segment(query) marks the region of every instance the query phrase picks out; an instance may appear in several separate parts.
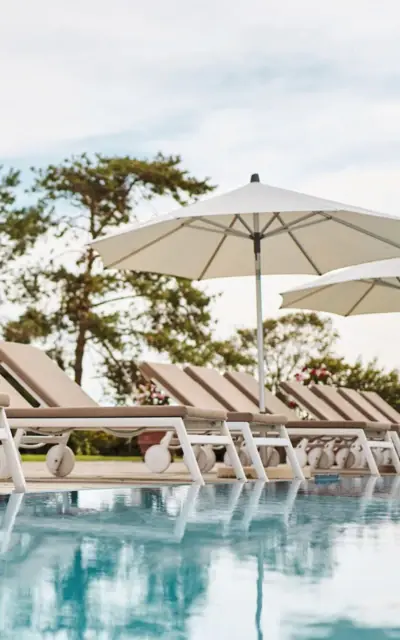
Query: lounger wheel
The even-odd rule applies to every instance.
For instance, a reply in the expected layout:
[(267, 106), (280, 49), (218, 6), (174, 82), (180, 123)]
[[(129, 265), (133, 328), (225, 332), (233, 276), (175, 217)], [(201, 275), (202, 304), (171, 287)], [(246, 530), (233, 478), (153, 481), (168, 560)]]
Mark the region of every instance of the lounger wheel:
[(324, 453), (326, 454), (327, 458), (327, 467), (328, 469), (332, 467), (334, 465), (335, 461), (335, 453), (334, 448), (335, 444), (334, 440), (330, 440), (332, 441), (327, 442), (324, 447)]
[(279, 465), (280, 459), (279, 453), (277, 449), (273, 447), (269, 446), (267, 448), (266, 457), (267, 463), (267, 467), (276, 467)]
[(148, 448), (145, 454), (144, 459), (146, 465), (147, 465), (151, 472), (156, 473), (162, 473), (166, 471), (170, 465), (172, 460), (171, 454), (168, 448), (161, 444), (156, 444)]
[(384, 458), (383, 451), (382, 449), (373, 447), (372, 452), (375, 459), (375, 461), (378, 467), (382, 466)]
[(216, 461), (216, 456), (214, 451), (211, 445), (196, 445), (193, 449), (199, 468), (202, 473), (207, 473), (211, 471), (215, 465)]
[(71, 473), (75, 465), (75, 455), (71, 448), (59, 444), (50, 448), (46, 456), (46, 465), (49, 471), (53, 476), (60, 477), (66, 477)]
[(383, 466), (387, 466), (393, 464), (393, 454), (392, 450), (388, 449), (384, 449), (383, 452), (383, 459), (382, 464)]
[(342, 446), (337, 451), (335, 457), (335, 463), (339, 469), (349, 469), (353, 467), (358, 460), (360, 456), (356, 456), (354, 452), (352, 451), (350, 447)]
[[(0, 446), (0, 480), (7, 480), (11, 478), (11, 474), (8, 463), (4, 448), (1, 444)], [(19, 451), (18, 454), (20, 456)]]
[(229, 455), (230, 454), (226, 451), (224, 455), (223, 461), (225, 466), (230, 467), (232, 467), (232, 464)]
[(240, 447), (238, 453), (239, 458), (242, 465), (242, 466), (247, 467), (251, 465), (251, 457), (248, 452), (246, 445), (246, 444), (243, 443)]
[(308, 442), (307, 438), (303, 438), (297, 445), (294, 449), (296, 456), (301, 467), (304, 468), (307, 464), (307, 454), (306, 449)]
[(315, 469), (319, 468), (320, 469), (325, 469), (329, 468), (329, 458), (325, 451), (323, 446), (314, 446), (308, 453), (307, 457), (308, 459), (308, 463), (311, 468)]
[[(246, 467), (251, 465), (251, 458), (247, 450), (246, 445), (244, 442), (238, 449), (237, 448), (239, 458), (242, 465)], [(228, 467), (232, 467), (232, 464), (229, 455), (228, 451), (226, 451), (224, 455), (224, 464)]]

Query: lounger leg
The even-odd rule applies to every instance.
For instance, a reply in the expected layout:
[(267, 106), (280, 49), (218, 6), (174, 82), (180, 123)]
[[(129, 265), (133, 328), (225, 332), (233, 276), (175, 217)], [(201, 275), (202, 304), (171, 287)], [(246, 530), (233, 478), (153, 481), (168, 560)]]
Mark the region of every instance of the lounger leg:
[(295, 452), (287, 430), (285, 426), (281, 426), (280, 431), (281, 437), (287, 440), (286, 451), (293, 473), (294, 477), (300, 479), (298, 480), (304, 481), (305, 477), (302, 469), (298, 459)]
[(0, 547), (0, 555), (7, 552), (11, 537), (16, 518), (21, 507), (24, 497), (23, 493), (12, 493), (9, 497), (4, 517), (2, 524), (2, 534), (3, 534)]
[(229, 438), (229, 444), (226, 445), (226, 449), (233, 468), (235, 472), (236, 476), (238, 480), (246, 482), (247, 479), (235, 446), (232, 439), (231, 434), (226, 422), (223, 422), (221, 428), (221, 434)]
[(0, 410), (0, 430), (3, 434), (2, 441), (6, 458), (14, 485), (16, 492), (21, 493), (26, 492), (26, 485), (18, 451), (15, 445), (6, 415), (5, 411), (2, 407)]
[[(240, 423), (240, 427), (246, 446), (248, 452), (257, 475), (257, 478), (266, 482), (270, 482), (266, 472), (260, 455), (254, 440), (252, 432), (249, 423)], [(232, 424), (232, 428), (237, 427), (233, 422)]]
[(365, 432), (362, 430), (357, 430), (357, 434), (364, 454), (370, 471), (372, 475), (380, 477), (380, 473), (374, 457), (368, 442)]
[(391, 437), (391, 432), (386, 432), (384, 437), (385, 441), (389, 442), (391, 444), (391, 448), (390, 451), (392, 463), (395, 468), (397, 474), (399, 474), (400, 472), (400, 461), (393, 441)]
[(400, 440), (399, 436), (397, 432), (392, 431), (387, 434), (387, 435), (393, 445), (393, 452), (392, 457), (393, 463), (398, 474), (400, 473), (400, 462), (399, 458), (400, 454)]
[(205, 482), (197, 462), (184, 422), (180, 419), (174, 421), (176, 431), (184, 456), (185, 461), (193, 481), (204, 486)]

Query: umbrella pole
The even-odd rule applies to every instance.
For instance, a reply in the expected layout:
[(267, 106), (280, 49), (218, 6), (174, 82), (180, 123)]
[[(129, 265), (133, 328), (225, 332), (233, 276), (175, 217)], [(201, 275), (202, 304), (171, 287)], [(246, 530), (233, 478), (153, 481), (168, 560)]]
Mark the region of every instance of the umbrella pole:
[(258, 366), (259, 396), (259, 408), (261, 413), (265, 413), (265, 391), (264, 386), (265, 382), (264, 361), (264, 346), (263, 323), (262, 300), (261, 260), (261, 235), (259, 229), (259, 213), (254, 214), (254, 245), (255, 267), (256, 291), (257, 328), (257, 344)]

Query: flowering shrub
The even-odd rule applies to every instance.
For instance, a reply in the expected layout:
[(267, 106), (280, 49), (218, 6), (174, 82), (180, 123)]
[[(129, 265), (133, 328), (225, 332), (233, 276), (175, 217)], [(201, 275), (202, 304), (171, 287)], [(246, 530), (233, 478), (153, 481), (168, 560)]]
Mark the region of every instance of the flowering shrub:
[(295, 380), (307, 386), (310, 386), (316, 384), (333, 384), (332, 375), (327, 369), (324, 365), (318, 368), (314, 368), (304, 367), (301, 372), (295, 375)]
[(170, 402), (170, 397), (163, 392), (159, 390), (153, 382), (143, 382), (137, 385), (137, 391), (136, 400), (138, 404), (143, 405), (168, 405)]
[[(324, 384), (329, 385), (333, 385), (333, 378), (331, 374), (324, 365), (317, 368), (313, 368), (305, 366), (301, 371), (294, 376), (295, 380), (306, 386), (310, 386)], [(307, 418), (312, 417), (296, 402), (289, 398), (285, 398), (287, 405), (298, 413), (301, 418)]]

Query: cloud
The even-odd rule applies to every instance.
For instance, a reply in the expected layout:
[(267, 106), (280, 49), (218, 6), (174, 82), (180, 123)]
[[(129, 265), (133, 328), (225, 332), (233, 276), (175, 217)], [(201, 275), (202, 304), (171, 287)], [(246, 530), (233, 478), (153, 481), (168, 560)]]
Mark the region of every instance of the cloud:
[[(146, 155), (159, 151), (182, 154), (186, 165), (199, 176), (210, 175), (222, 191), (244, 183), (255, 170), (265, 182), (397, 214), (400, 173), (400, 39), (400, 8), (396, 0), (338, 0), (329, 4), (314, 0), (247, 0), (189, 3), (182, 0), (135, 2), (131, 0), (71, 0), (24, 2), (17, 0), (9, 5), (0, 25), (0, 69), (3, 89), (0, 104), (0, 158), (25, 168), (30, 163), (43, 163), (85, 150)], [(212, 287), (228, 291), (218, 307), (222, 333), (253, 321), (252, 286), (247, 280), (228, 283), (213, 283)], [(267, 312), (276, 311), (281, 280), (265, 282)], [(360, 328), (346, 348), (351, 351), (353, 343), (371, 352), (367, 337), (362, 344)], [(236, 305), (239, 290), (248, 302), (238, 313)], [(379, 326), (377, 319), (363, 319), (359, 327)], [(155, 210), (164, 211), (167, 203), (155, 203)], [(387, 351), (388, 357), (400, 359), (400, 354)], [(374, 348), (384, 343), (378, 338)]]

